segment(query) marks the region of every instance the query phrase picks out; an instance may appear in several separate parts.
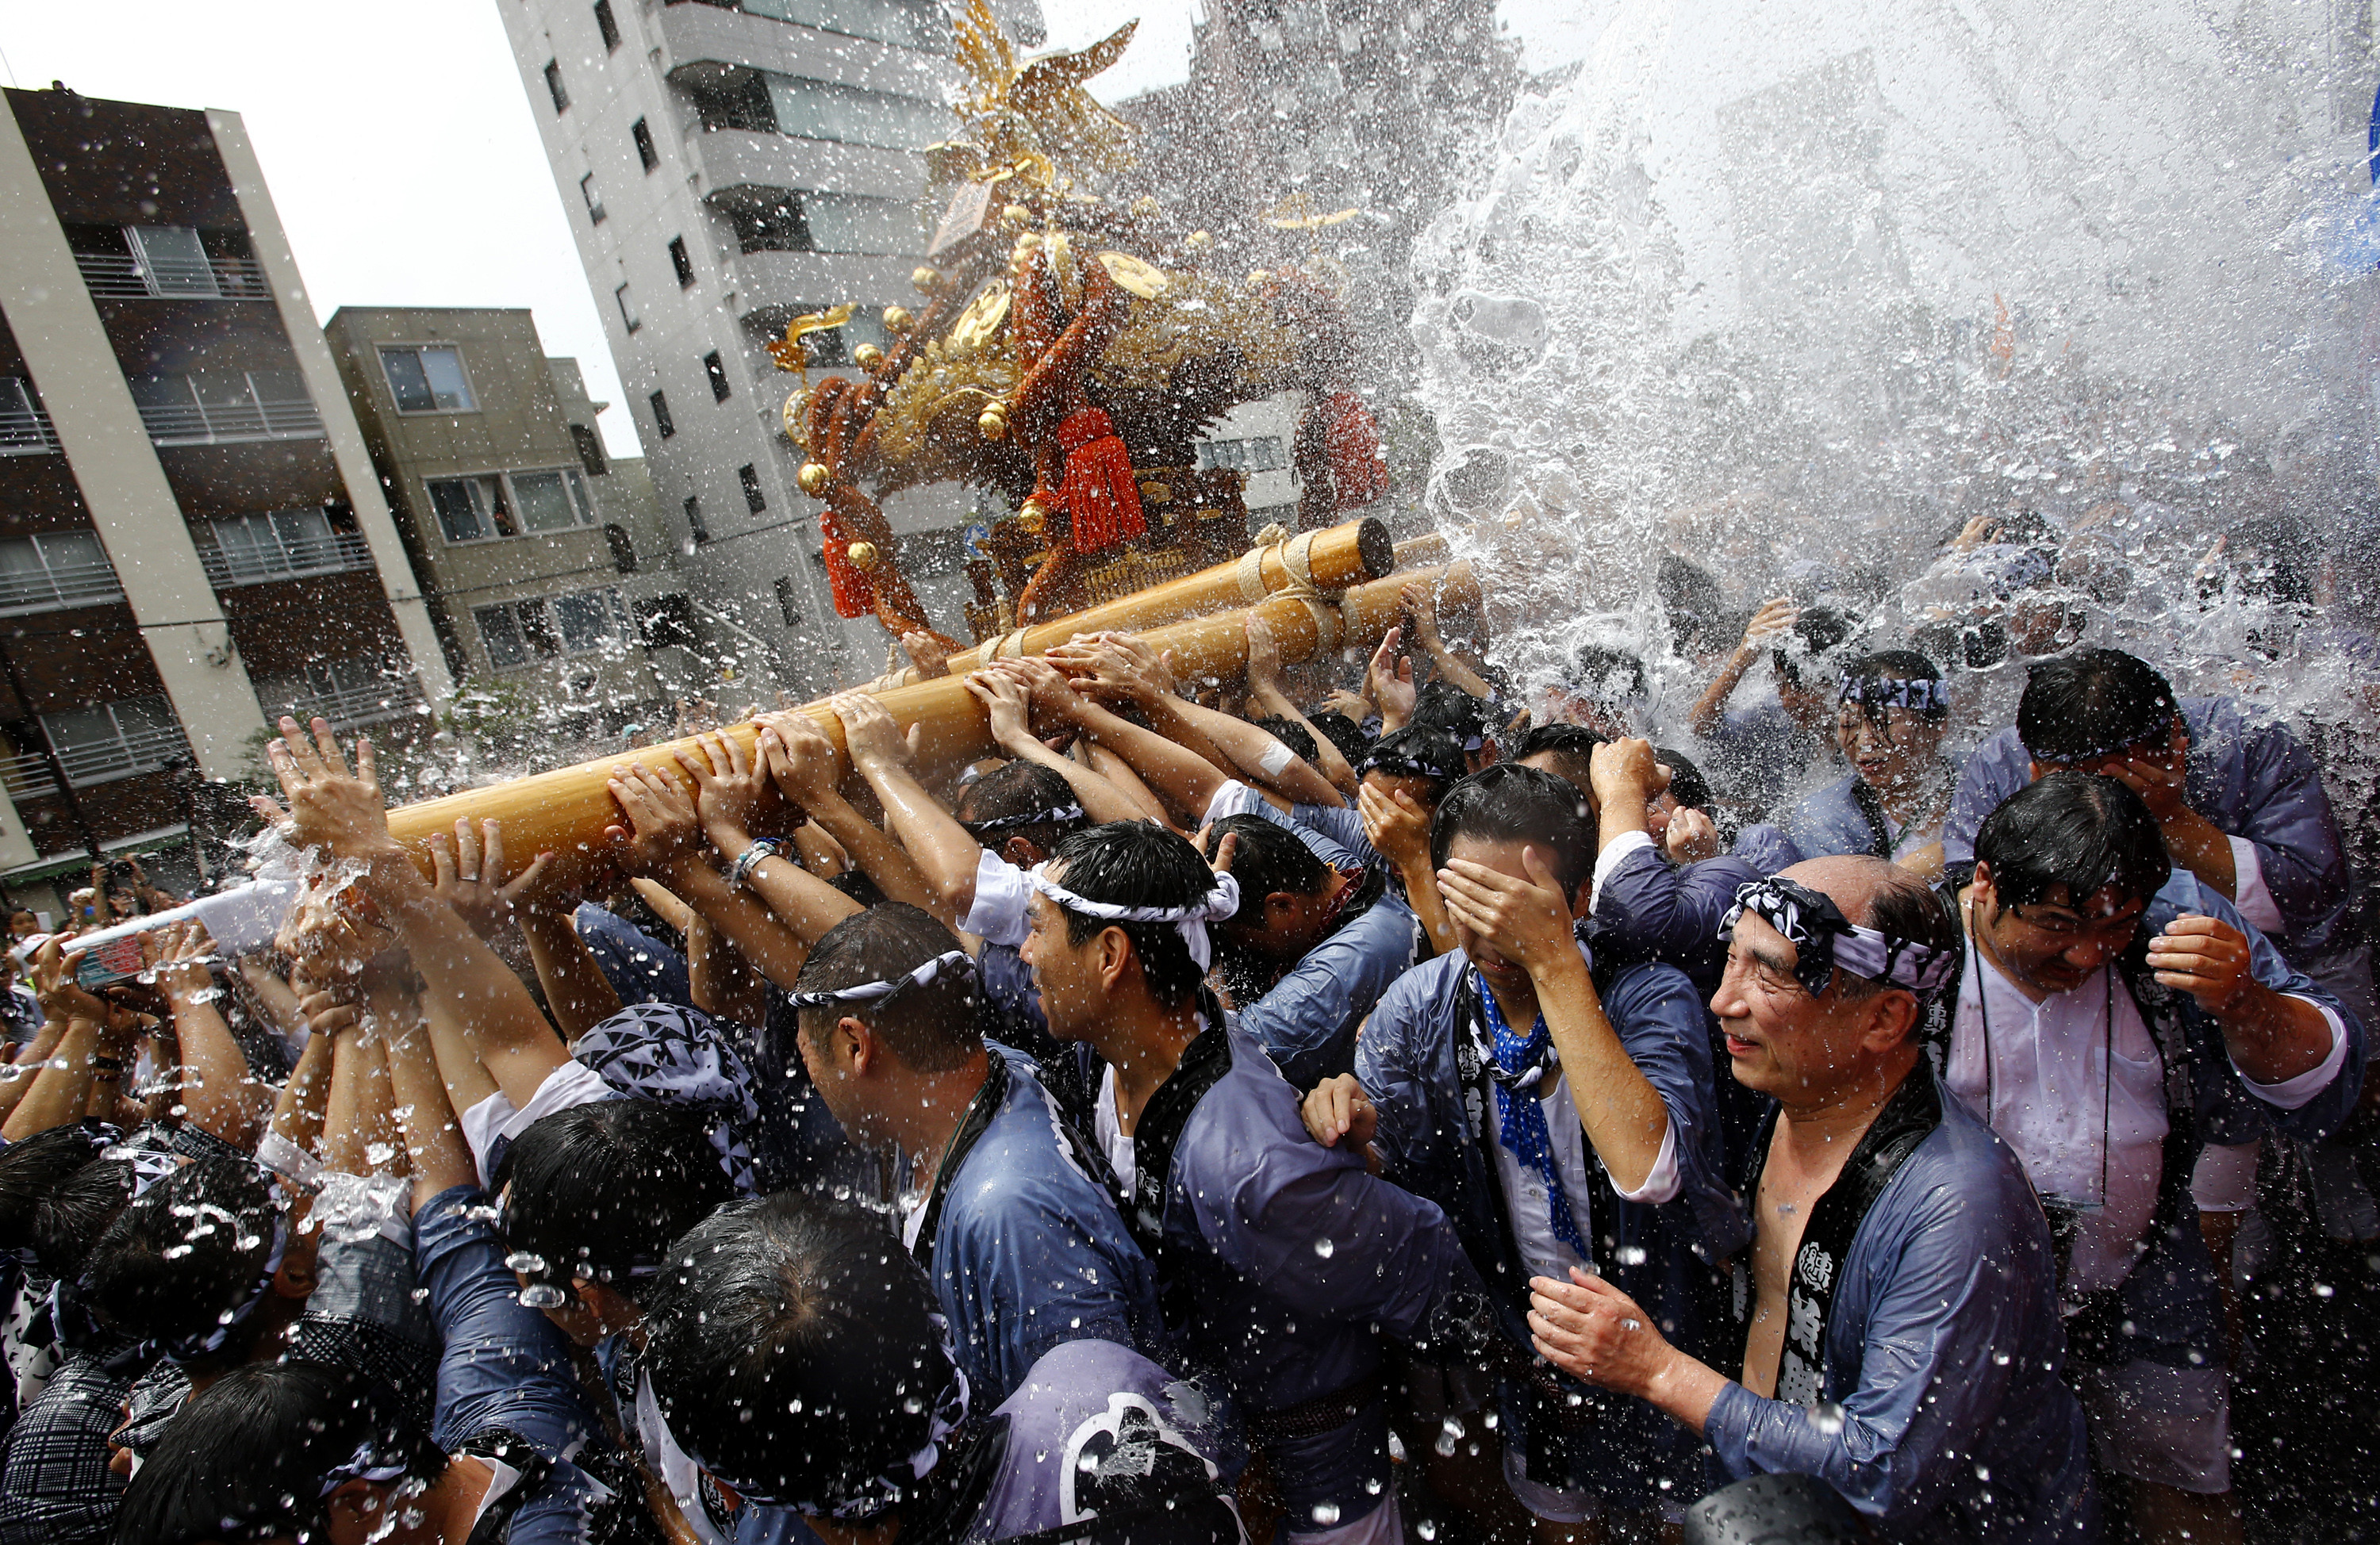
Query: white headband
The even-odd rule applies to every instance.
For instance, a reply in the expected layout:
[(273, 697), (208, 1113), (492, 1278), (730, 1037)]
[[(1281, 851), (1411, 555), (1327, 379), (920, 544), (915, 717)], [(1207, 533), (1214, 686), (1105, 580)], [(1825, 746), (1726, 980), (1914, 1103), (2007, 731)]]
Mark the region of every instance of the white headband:
[(1234, 917), (1240, 907), (1240, 889), (1236, 878), (1228, 873), (1216, 873), (1214, 887), (1197, 901), (1185, 906), (1164, 907), (1135, 906), (1092, 900), (1077, 895), (1049, 876), (1046, 863), (1027, 873), (1026, 878), (1036, 890), (1063, 909), (1088, 917), (1128, 923), (1172, 923), (1182, 936), (1195, 963), (1202, 972), (1211, 964), (1211, 948), (1205, 923)]
[(787, 995), (795, 1008), (825, 1008), (840, 1003), (868, 1002), (885, 998), (911, 985), (924, 986), (936, 979), (946, 967), (951, 969), (972, 968), (972, 959), (962, 950), (952, 950), (934, 957), (911, 972), (892, 980), (862, 983), (833, 991), (796, 992)]

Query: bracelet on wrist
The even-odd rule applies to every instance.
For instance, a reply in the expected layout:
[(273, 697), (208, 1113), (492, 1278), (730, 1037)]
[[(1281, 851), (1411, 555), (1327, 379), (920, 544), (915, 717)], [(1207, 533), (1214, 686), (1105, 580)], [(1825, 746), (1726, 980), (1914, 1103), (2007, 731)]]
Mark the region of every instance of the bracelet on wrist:
[(783, 845), (779, 839), (766, 839), (753, 842), (731, 865), (727, 876), (731, 885), (741, 889), (746, 887), (752, 873), (761, 862), (780, 854)]

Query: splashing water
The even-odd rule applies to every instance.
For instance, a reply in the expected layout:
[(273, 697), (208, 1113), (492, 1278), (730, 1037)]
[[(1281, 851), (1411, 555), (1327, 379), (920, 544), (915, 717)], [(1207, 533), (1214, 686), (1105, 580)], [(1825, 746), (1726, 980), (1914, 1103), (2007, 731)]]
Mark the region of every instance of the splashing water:
[[(1460, 549), (1523, 580), (1502, 591), (1495, 622), (1501, 662), (1542, 684), (1582, 640), (1625, 645), (1656, 658), (1668, 647), (1647, 585), (1665, 550), (1709, 566), (1741, 609), (1779, 591), (1851, 597), (1889, 634), (1957, 610), (1961, 580), (1904, 596), (1949, 531), (1973, 513), (2037, 509), (2067, 532), (2066, 593), (2089, 602), (2102, 642), (2168, 634), (2171, 609), (2192, 611), (2192, 659), (2217, 659), (2251, 622), (2199, 612), (2192, 575), (2214, 539), (2237, 519), (2282, 507), (2338, 530), (2369, 477), (2372, 361), (2379, 357), (2365, 139), (2372, 94), (2324, 7), (2202, 7), (2158, 0), (2085, 7), (2027, 0), (1791, 0), (1746, 8), (1706, 0), (1627, 0), (1576, 77), (1516, 103), (1473, 192), (1439, 215), (1415, 252), (1421, 395), (1441, 431), (1427, 501)], [(1654, 684), (1656, 729), (1692, 698), (1682, 660)]]

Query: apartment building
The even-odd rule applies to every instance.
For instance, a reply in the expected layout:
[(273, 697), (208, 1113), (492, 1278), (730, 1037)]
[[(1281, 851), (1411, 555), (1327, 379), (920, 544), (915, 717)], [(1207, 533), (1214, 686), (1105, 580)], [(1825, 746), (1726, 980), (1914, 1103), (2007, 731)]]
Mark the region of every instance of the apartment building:
[[(909, 279), (929, 226), (917, 206), (926, 176), (917, 151), (953, 133), (950, 18), (936, 0), (497, 0), (662, 507), (688, 548), (683, 571), (690, 614), (712, 657), (740, 660), (753, 684), (807, 695), (881, 670), (885, 640), (872, 619), (845, 624), (834, 618), (821, 563), (816, 504), (795, 487), (801, 456), (782, 434), (783, 404), (797, 383), (766, 352), (792, 317), (849, 301), (859, 308), (848, 327), (810, 337), (812, 368), (833, 371), (862, 344), (883, 344), (882, 308), (916, 299)], [(939, 487), (895, 497), (886, 511), (895, 530), (952, 551), (969, 513), (957, 489)], [(1038, 44), (1042, 31), (1035, 0), (1002, 0), (997, 7), (1013, 36)]]
[(6, 92), (0, 121), (0, 887), (17, 894), (88, 850), (165, 851), (175, 879), (197, 879), (187, 837), (211, 781), (250, 776), (270, 717), (285, 711), (404, 736), (450, 683), (432, 627), (238, 115), (90, 99), (61, 90)]
[(673, 643), (685, 599), (674, 587), (677, 557), (650, 513), (650, 487), (615, 478), (595, 420), (608, 405), (590, 403), (575, 360), (548, 357), (527, 309), (344, 308), (322, 329), (430, 610), (448, 670), (459, 681), (517, 682), (564, 736), (604, 737), (649, 718), (670, 693), (645, 646)]

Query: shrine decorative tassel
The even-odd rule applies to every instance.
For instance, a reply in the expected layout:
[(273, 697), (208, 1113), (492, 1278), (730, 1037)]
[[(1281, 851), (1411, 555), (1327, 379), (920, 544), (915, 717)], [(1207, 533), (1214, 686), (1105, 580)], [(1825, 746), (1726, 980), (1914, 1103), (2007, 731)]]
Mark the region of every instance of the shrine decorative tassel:
[(831, 508), (821, 518), (822, 557), (829, 579), (833, 607), (839, 618), (856, 619), (872, 615), (876, 608), (876, 589), (873, 582), (851, 561), (847, 550), (851, 538)]
[(1072, 517), (1072, 546), (1078, 554), (1093, 555), (1146, 532), (1147, 524), (1127, 450), (1105, 411), (1087, 406), (1070, 415), (1058, 425), (1056, 439), (1067, 456), (1060, 500)]
[(1325, 443), (1338, 508), (1342, 511), (1371, 503), (1389, 492), (1389, 477), (1374, 418), (1355, 393), (1343, 391), (1331, 393), (1325, 404)]

